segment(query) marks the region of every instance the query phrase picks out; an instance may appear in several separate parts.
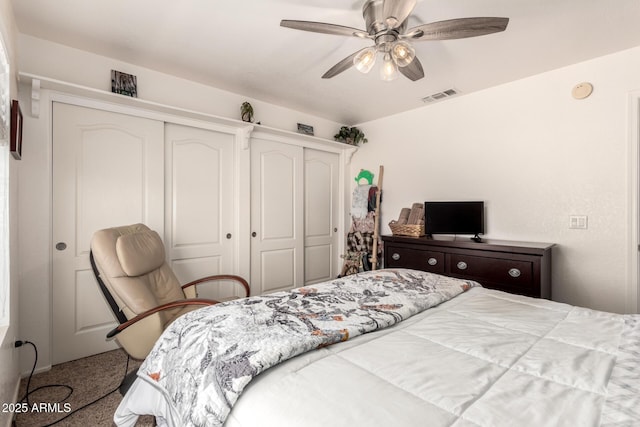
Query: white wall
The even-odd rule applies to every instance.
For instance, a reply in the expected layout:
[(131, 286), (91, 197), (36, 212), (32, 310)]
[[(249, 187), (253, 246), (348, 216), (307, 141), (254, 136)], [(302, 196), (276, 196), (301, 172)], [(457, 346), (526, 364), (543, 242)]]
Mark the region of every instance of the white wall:
[[(486, 204), (486, 237), (512, 240), (550, 242), (558, 245), (553, 249), (552, 275), (552, 296), (554, 300), (615, 312), (635, 311), (627, 302), (636, 285), (631, 283), (629, 253), (630, 174), (628, 170), (630, 147), (628, 111), (630, 92), (640, 87), (640, 47), (471, 94), (461, 96), (405, 113), (360, 125), (370, 141), (355, 154), (351, 167), (352, 177), (362, 168), (376, 170), (381, 161), (385, 167), (382, 225), (397, 217), (401, 208), (425, 200), (484, 200)], [(571, 98), (571, 88), (584, 80), (594, 84), (594, 93), (584, 101)], [(569, 215), (588, 215), (588, 230), (568, 229)], [(386, 224), (382, 233), (391, 233)]]
[[(256, 120), (269, 127), (295, 131), (299, 122), (313, 125), (316, 136), (331, 138), (339, 128), (340, 124), (228, 92), (93, 54), (24, 35), (19, 35), (20, 61), (20, 71), (60, 80), (93, 88), (110, 91), (110, 70), (114, 69), (137, 75), (139, 97), (146, 100), (190, 110), (236, 119), (240, 119), (240, 104), (248, 99), (254, 107)], [(20, 237), (21, 271), (20, 290), (21, 299), (20, 312), (20, 336), (37, 343), (39, 351), (38, 369), (45, 369), (51, 365), (51, 251), (55, 242), (51, 242), (51, 130), (50, 91), (42, 91), (40, 118), (34, 118), (29, 113), (31, 88), (24, 86), (20, 88), (20, 101), (28, 108), (23, 108), (24, 115), (23, 146), (24, 158), (20, 172), (20, 214), (21, 218)], [(20, 367), (24, 373), (30, 366), (27, 359)]]
[[(20, 162), (10, 157), (9, 163), (10, 173), (9, 177), (10, 183), (9, 199), (10, 237), (10, 282), (9, 325), (7, 329), (0, 328), (0, 403), (9, 403), (15, 401), (19, 379), (18, 370), (19, 350), (14, 348), (14, 343), (17, 337), (18, 331), (18, 220), (18, 171)], [(17, 63), (16, 46), (16, 31), (13, 12), (10, 0), (0, 0), (0, 30), (10, 57), (11, 67), (11, 83), (10, 92), (11, 98), (16, 98), (17, 90), (17, 81), (15, 77), (15, 71)], [(2, 411), (0, 415), (0, 425), (5, 426), (10, 425), (13, 414)]]

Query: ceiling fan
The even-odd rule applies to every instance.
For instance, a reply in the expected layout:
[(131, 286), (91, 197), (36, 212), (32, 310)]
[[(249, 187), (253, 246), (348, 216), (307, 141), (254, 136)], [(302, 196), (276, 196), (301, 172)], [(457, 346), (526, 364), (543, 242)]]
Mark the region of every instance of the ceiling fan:
[(429, 40), (446, 40), (473, 37), (504, 31), (510, 18), (492, 17), (478, 17), (454, 19), (428, 23), (407, 29), (407, 21), (418, 0), (366, 0), (363, 6), (363, 15), (367, 31), (329, 23), (293, 20), (282, 20), (280, 24), (283, 27), (313, 32), (357, 37), (374, 41), (374, 45), (360, 50), (340, 61), (325, 73), (322, 78), (331, 78), (353, 66), (363, 73), (368, 73), (375, 64), (378, 53), (384, 57), (380, 75), (383, 80), (393, 80), (398, 77), (398, 71), (414, 82), (424, 77), (424, 71), (411, 42)]

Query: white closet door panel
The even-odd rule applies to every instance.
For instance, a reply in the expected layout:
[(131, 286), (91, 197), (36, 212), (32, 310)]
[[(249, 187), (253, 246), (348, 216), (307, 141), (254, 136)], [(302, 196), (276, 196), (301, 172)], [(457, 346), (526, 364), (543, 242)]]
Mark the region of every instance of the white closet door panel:
[(221, 187), (222, 179), (221, 175), (223, 167), (221, 163), (222, 157), (220, 148), (195, 140), (186, 140), (173, 143), (173, 188), (174, 192), (173, 205), (174, 214), (173, 223), (174, 248), (212, 243), (219, 244), (221, 231), (220, 199), (223, 191)]
[(305, 247), (305, 284), (310, 284), (329, 280), (336, 277), (332, 273), (332, 268), (334, 253), (333, 254), (334, 249), (333, 245), (329, 244), (327, 245), (318, 245)]
[[(77, 211), (76, 255), (88, 253), (91, 237), (96, 230), (115, 225), (144, 222), (147, 209), (145, 197), (139, 197), (145, 193), (145, 139), (139, 135), (133, 135), (123, 130), (97, 125), (92, 128), (84, 128), (81, 133), (82, 142), (79, 146), (78, 161), (76, 165), (77, 182), (76, 207)], [(114, 161), (118, 163), (114, 174)], [(119, 154), (114, 158), (115, 153)]]
[(309, 284), (332, 279), (337, 276), (338, 226), (339, 157), (337, 154), (310, 149), (304, 149), (305, 167), (304, 176), (305, 250), (305, 284)]
[(284, 289), (290, 289), (296, 287), (296, 273), (299, 269), (296, 263), (297, 261), (294, 247), (290, 249), (286, 249), (266, 251), (262, 251), (260, 263), (261, 267), (260, 274), (260, 282), (262, 285), (263, 292), (272, 292)]
[(261, 199), (261, 210), (260, 221), (263, 241), (285, 239), (296, 239), (296, 215), (299, 214), (296, 204), (297, 203), (295, 189), (300, 184), (295, 181), (300, 165), (296, 163), (296, 157), (286, 152), (278, 151), (264, 152), (261, 158), (260, 170), (262, 176)]
[(303, 168), (303, 148), (278, 142), (252, 138), (251, 147), (251, 227), (252, 231), (251, 252), (251, 281), (259, 293), (269, 292), (302, 286), (304, 278), (304, 266), (303, 189), (304, 181)]
[(89, 108), (53, 103), (53, 242), (59, 248), (52, 251), (53, 296), (53, 363), (59, 363), (116, 348), (115, 342), (105, 340), (106, 333), (116, 324), (113, 316), (93, 276), (89, 261), (90, 239), (97, 229), (141, 222), (162, 234), (164, 226), (164, 175), (163, 123)]
[[(234, 267), (235, 242), (238, 237), (233, 235), (236, 227), (234, 172), (234, 136), (230, 134), (168, 123), (165, 129), (167, 149), (167, 224), (169, 237), (166, 242), (172, 267), (182, 284), (206, 276), (216, 274), (232, 274)], [(217, 299), (239, 294), (229, 292), (230, 285), (198, 285), (198, 293), (201, 297)]]
[(332, 225), (332, 210), (334, 203), (332, 198), (334, 194), (333, 188), (335, 184), (333, 177), (332, 165), (316, 159), (309, 159), (309, 150), (305, 150), (305, 237), (310, 238), (316, 237), (325, 238), (333, 236)]

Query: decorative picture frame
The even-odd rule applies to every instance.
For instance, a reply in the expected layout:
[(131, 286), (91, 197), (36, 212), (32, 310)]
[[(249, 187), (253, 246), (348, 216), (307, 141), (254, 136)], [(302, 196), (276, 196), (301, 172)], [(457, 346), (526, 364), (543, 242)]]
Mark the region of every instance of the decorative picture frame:
[(135, 75), (129, 74), (114, 70), (111, 70), (111, 92), (132, 97), (137, 98), (137, 78)]
[(11, 105), (10, 135), (10, 152), (15, 159), (20, 160), (22, 156), (22, 139), (23, 121), (23, 117), (18, 100), (12, 100)]
[(299, 123), (297, 123), (297, 129), (299, 133), (312, 136), (314, 135), (314, 130), (313, 126), (308, 125)]

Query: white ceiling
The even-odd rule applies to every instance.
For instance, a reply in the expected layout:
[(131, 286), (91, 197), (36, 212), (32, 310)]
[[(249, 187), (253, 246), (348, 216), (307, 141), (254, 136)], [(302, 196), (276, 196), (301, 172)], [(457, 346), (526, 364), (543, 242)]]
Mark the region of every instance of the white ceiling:
[(196, 81), (261, 100), (352, 125), (423, 106), (422, 97), (454, 87), (464, 94), (640, 45), (640, 0), (419, 0), (408, 27), (439, 20), (478, 16), (510, 17), (509, 26), (505, 32), (470, 39), (416, 42), (415, 47), (425, 71), (425, 78), (414, 83), (403, 77), (393, 82), (381, 82), (376, 68), (366, 76), (352, 68), (331, 79), (320, 78), (335, 63), (372, 42), (362, 39), (298, 31), (278, 26), (281, 19), (320, 21), (364, 29), (361, 11), (362, 0), (11, 0), (20, 32)]

